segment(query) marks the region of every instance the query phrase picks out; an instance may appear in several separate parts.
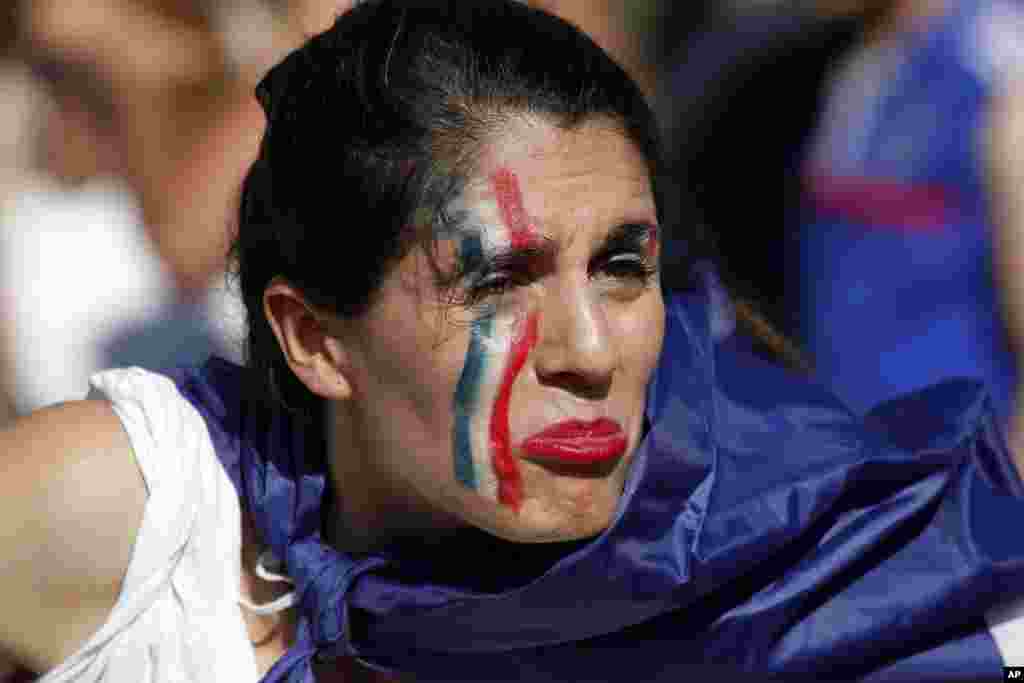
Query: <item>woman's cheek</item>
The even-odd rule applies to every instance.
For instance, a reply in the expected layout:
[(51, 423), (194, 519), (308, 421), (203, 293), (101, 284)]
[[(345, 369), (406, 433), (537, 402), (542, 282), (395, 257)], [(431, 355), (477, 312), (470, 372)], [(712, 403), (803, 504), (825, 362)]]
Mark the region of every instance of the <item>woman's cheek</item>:
[(643, 372), (645, 385), (649, 376), (653, 371), (660, 357), (664, 339), (665, 317), (665, 310), (660, 286), (655, 286), (648, 294), (646, 305), (632, 317), (630, 329), (625, 335), (626, 339), (641, 343), (640, 347), (636, 349)]
[(512, 454), (509, 425), (509, 412), (512, 388), (537, 340), (537, 315), (507, 315), (491, 311), (481, 315), (472, 323), (465, 361), (456, 388), (453, 402), (454, 424), (452, 437), (455, 480), (488, 499), (517, 510), (522, 500), (522, 477), (518, 463)]

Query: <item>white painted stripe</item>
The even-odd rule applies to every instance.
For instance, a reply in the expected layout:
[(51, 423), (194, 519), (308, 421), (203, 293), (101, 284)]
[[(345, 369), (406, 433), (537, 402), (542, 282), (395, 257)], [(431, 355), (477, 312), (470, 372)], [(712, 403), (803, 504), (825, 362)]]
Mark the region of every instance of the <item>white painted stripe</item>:
[[(492, 464), (492, 449), (490, 443), (490, 423), (513, 341), (514, 325), (500, 317), (491, 321), (491, 334), (480, 341), (484, 353), (483, 370), (469, 427), (472, 459), (477, 490), (481, 496), (494, 501), (498, 500), (498, 480)], [(455, 224), (449, 225), (447, 236), (463, 239), (470, 236), (479, 237), (483, 254), (487, 258), (508, 247), (511, 241), (508, 227), (503, 223), (497, 202), (494, 198), (479, 202), (469, 202), (464, 195), (454, 199), (449, 207), (449, 213), (461, 219)]]
[(497, 394), (500, 377), (495, 379), (491, 376), (495, 373), (492, 368), (498, 360), (490, 356), (485, 379), (479, 389), (478, 409), (472, 417), (471, 426), (472, 460), (479, 494), (492, 501), (498, 501), (498, 482), (492, 463), (489, 433), (490, 420), (493, 409), (493, 404)]

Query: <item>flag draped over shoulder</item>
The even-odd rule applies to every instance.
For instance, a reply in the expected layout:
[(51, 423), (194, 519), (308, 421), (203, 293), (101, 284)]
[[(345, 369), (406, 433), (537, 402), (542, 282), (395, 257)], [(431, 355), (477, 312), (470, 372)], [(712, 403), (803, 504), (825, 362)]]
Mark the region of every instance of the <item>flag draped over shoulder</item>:
[(386, 549), (378, 556), (353, 558), (329, 549), (319, 537), (325, 486), (322, 459), (310, 456), (300, 428), (282, 415), (255, 420), (242, 400), (241, 369), (219, 360), (177, 376), (178, 387), (206, 418), (219, 454), (267, 542), (284, 562), (300, 596), (299, 641), (265, 681), (312, 681), (311, 657), (349, 654), (377, 667), (416, 674), (416, 681), (683, 681), (694, 676), (752, 672), (767, 680), (998, 680), (1004, 660), (989, 630), (985, 614), (1024, 596), (1024, 503), (1022, 489), (982, 386), (966, 380), (952, 381), (883, 405), (864, 419), (854, 416), (814, 382), (762, 362), (712, 335), (707, 292), (672, 297), (668, 302), (665, 349), (648, 394), (647, 433), (639, 447), (615, 521), (603, 535), (584, 543), (518, 546), (470, 529), (451, 538)]

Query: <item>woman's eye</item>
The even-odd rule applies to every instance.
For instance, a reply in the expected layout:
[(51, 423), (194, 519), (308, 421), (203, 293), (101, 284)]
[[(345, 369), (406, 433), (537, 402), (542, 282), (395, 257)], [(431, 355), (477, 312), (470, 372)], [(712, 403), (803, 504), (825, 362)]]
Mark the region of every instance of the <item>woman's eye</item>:
[(522, 284), (521, 279), (513, 275), (505, 273), (495, 273), (482, 278), (471, 287), (470, 291), (472, 300), (477, 301), (486, 298), (504, 294), (516, 287)]
[(654, 274), (655, 269), (643, 255), (632, 253), (614, 255), (606, 259), (599, 269), (602, 274), (613, 278), (646, 281)]

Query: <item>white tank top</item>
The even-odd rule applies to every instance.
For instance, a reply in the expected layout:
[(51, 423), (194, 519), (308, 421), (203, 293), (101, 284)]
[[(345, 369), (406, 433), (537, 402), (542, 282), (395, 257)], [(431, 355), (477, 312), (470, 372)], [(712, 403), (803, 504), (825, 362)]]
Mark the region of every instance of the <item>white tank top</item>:
[(120, 597), (104, 626), (67, 660), (40, 679), (44, 683), (87, 682), (176, 683), (186, 681), (246, 683), (258, 681), (256, 661), (240, 607), (241, 537), (240, 507), (236, 491), (216, 455), (204, 421), (168, 378), (136, 368), (103, 371), (92, 376), (90, 397), (109, 399), (127, 432), (149, 494)]

